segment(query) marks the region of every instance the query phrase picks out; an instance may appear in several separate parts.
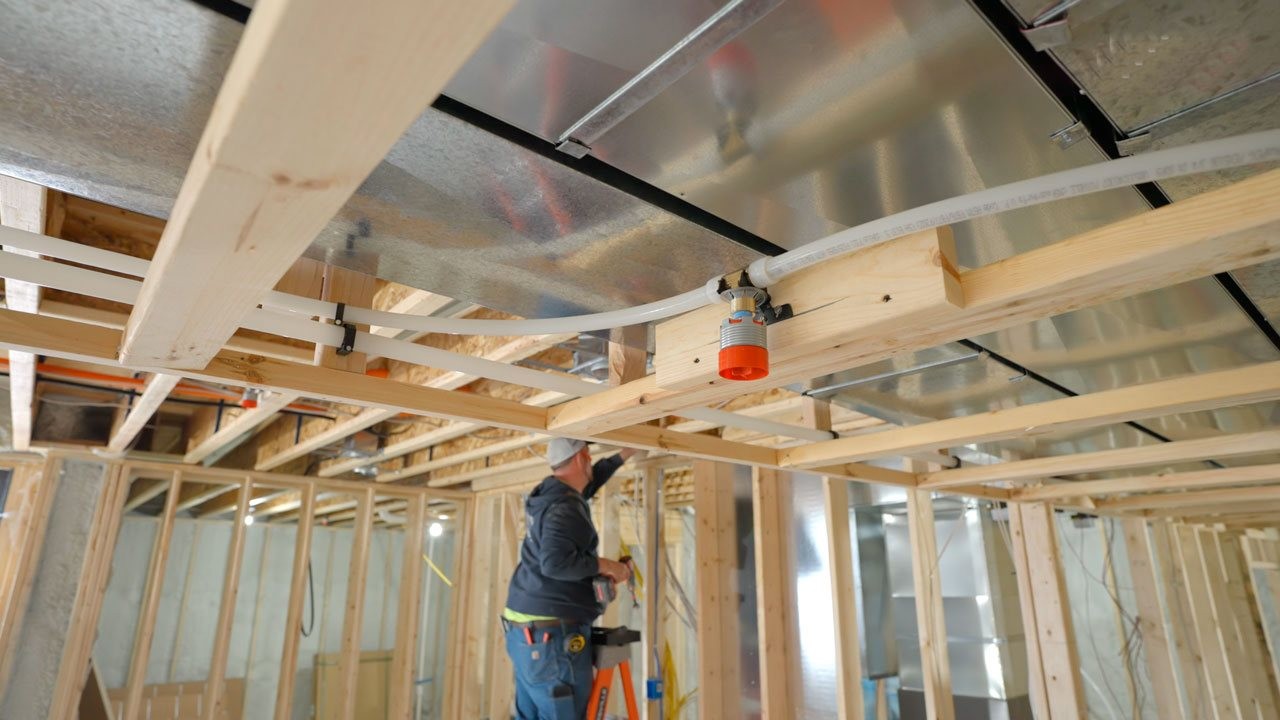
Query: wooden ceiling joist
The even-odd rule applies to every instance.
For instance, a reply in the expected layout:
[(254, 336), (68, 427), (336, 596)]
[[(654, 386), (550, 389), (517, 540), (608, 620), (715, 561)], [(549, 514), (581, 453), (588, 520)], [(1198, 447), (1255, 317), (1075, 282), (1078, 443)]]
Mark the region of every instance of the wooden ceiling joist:
[[(327, 425), (325, 430), (288, 443), (282, 448), (264, 445), (255, 469), (262, 471), (271, 470), (289, 461), (303, 456), (396, 416), (398, 411), (374, 408), (362, 411), (354, 417), (341, 421), (310, 421)], [(563, 334), (486, 339), (490, 347), (480, 357), (499, 362), (513, 362), (541, 352), (572, 336)], [(456, 390), (476, 380), (476, 376), (453, 371), (441, 373), (428, 373), (420, 385), (424, 387), (445, 390)], [(364, 464), (381, 461), (382, 457), (368, 460)], [(454, 344), (465, 340), (449, 336)]]
[[(0, 225), (40, 234), (46, 230), (49, 191), (40, 186), (0, 174)], [(12, 448), (20, 452), (30, 449), (33, 424), (33, 409), (36, 375), (36, 354), (24, 352), (11, 352), (9, 356), (9, 388), (11, 412)], [(41, 301), (41, 287), (34, 284), (10, 279), (5, 282), (5, 307), (11, 310), (33, 313), (38, 312)], [(28, 251), (6, 247), (3, 251), (28, 256), (36, 256)]]
[(1243, 506), (1272, 504), (1280, 502), (1280, 486), (1217, 489), (1191, 492), (1172, 492), (1145, 494), (1112, 499), (1099, 500), (1096, 504), (1100, 510), (1115, 511), (1154, 510), (1176, 508), (1186, 508), (1190, 514), (1207, 514), (1211, 508), (1239, 505)]
[(1013, 481), (1171, 464), (1192, 461), (1252, 455), (1280, 451), (1280, 430), (1266, 430), (1257, 432), (1185, 440), (1109, 450), (1032, 459), (989, 465), (978, 465), (921, 474), (920, 487), (934, 490), (959, 485), (1004, 481)]
[(184, 456), (184, 462), (188, 464), (196, 464), (221, 450), (245, 434), (251, 433), (274, 417), (280, 411), (298, 399), (299, 395), (288, 393), (270, 393), (259, 401), (257, 407), (245, 410), (227, 421), (210, 434), (197, 440)]
[(1052, 501), (1064, 501), (1078, 497), (1095, 497), (1120, 494), (1147, 493), (1200, 488), (1280, 482), (1280, 464), (1209, 469), (1198, 471), (1087, 481), (1057, 483), (1014, 491), (1012, 499), (1029, 502)]
[(152, 373), (148, 378), (143, 391), (131, 408), (124, 420), (110, 437), (108, 444), (108, 451), (114, 453), (123, 453), (129, 448), (181, 379), (179, 375)]
[(392, 0), (374, 3), (352, 3), (341, 0), (278, 0), (258, 4), (248, 22), (190, 166), (126, 330), (120, 358), (135, 366), (201, 368), (221, 350), (243, 319), (301, 254), (512, 5), (510, 0), (478, 0), (461, 4), (447, 0)]
[(1280, 398), (1280, 361), (1258, 365), (1161, 381), (955, 418), (868, 435), (822, 442), (781, 451), (781, 465), (802, 468), (894, 455), (917, 450), (942, 449), (966, 444), (1077, 429), (1189, 411), (1207, 410)]
[(769, 327), (770, 377), (749, 383), (732, 383), (716, 378), (717, 329), (725, 308), (711, 306), (659, 324), (655, 374), (590, 397), (569, 402), (553, 411), (548, 429), (558, 434), (593, 434), (718, 401), (743, 393), (784, 384), (1044, 318), (1280, 257), (1280, 202), (1280, 170), (1270, 172), (986, 266), (961, 272), (955, 269), (953, 249), (946, 233), (920, 233), (836, 258), (794, 274), (769, 288), (774, 303), (791, 303), (797, 317)]
[[(289, 392), (333, 402), (359, 404), (430, 417), (468, 421), (526, 432), (544, 432), (548, 410), (498, 398), (423, 387), (370, 376), (224, 351), (202, 370), (183, 372), (187, 377), (232, 385), (251, 385), (278, 392)], [(0, 310), (0, 346), (19, 350), (38, 347), (46, 354), (117, 366), (115, 351), (121, 334), (111, 330), (67, 321)], [(603, 433), (596, 439), (612, 445), (667, 451), (692, 457), (775, 467), (777, 456), (773, 449), (733, 442), (706, 435), (678, 433), (647, 425)], [(833, 476), (910, 486), (916, 482), (912, 473), (848, 463), (814, 470)], [(1007, 498), (1008, 492), (981, 489), (983, 496), (1001, 495)]]
[[(128, 318), (127, 314), (64, 302), (45, 300), (41, 305), (41, 314), (51, 317), (66, 319), (118, 330), (122, 330), (127, 324)], [(313, 350), (249, 336), (248, 331), (240, 331), (228, 341), (226, 348), (234, 350), (287, 361), (310, 362)]]
[[(838, 259), (811, 270), (838, 273), (843, 286), (884, 286), (894, 302), (875, 297), (876, 304), (891, 307), (880, 319), (850, 296), (848, 307), (828, 290), (806, 294), (817, 275), (800, 272), (786, 297), (799, 303), (798, 320), (808, 317), (807, 304), (822, 300), (851, 311), (825, 319), (836, 326), (821, 342), (841, 338), (849, 342), (823, 351), (803, 337), (804, 357), (782, 352), (778, 375), (783, 378), (814, 361), (829, 371), (833, 362), (889, 354), (917, 344), (934, 344), (951, 336), (1029, 320), (1173, 282), (1280, 257), (1280, 234), (1270, 232), (1280, 221), (1280, 210), (1272, 200), (1280, 186), (1280, 170), (983, 268), (954, 275), (950, 269), (945, 233), (919, 234)], [(1276, 398), (1280, 388), (1280, 365), (1268, 364), (1161, 382), (1025, 407), (780, 450), (640, 424), (595, 432), (566, 432), (583, 400), (548, 410), (500, 398), (460, 393), (225, 351), (190, 377), (235, 385), (247, 385), (377, 409), (384, 413), (404, 413), (526, 432), (565, 434), (615, 445), (667, 451), (681, 455), (767, 467), (804, 468), (818, 473), (916, 487), (915, 474), (859, 465), (851, 459), (949, 447), (985, 439), (1095, 425), (1192, 409), (1212, 408)], [(108, 364), (119, 344), (119, 332), (0, 310), (0, 346)], [(597, 408), (606, 427), (639, 406), (648, 417), (666, 413), (669, 393), (682, 396), (669, 407), (703, 402), (698, 389), (642, 394), (629, 410), (606, 403)], [(964, 486), (955, 493), (1008, 498), (1008, 491)], [(791, 320), (780, 324), (774, 337), (792, 337), (808, 325)], [(587, 399), (591, 403), (654, 380), (649, 376)], [(710, 386), (717, 393), (738, 393), (761, 385)], [(856, 334), (887, 325), (895, 332), (859, 339)], [(896, 274), (884, 275), (889, 269), (901, 269), (911, 283), (898, 286)], [(964, 291), (958, 302), (954, 284)]]

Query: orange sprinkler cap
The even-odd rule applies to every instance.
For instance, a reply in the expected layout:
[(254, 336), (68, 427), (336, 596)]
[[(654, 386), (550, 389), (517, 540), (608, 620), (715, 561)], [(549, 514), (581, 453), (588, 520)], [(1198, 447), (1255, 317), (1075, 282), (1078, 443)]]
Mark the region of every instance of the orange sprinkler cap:
[(258, 402), (256, 398), (245, 398), (240, 403), (241, 407), (245, 409), (254, 409), (258, 406)]
[(737, 345), (721, 349), (719, 353), (719, 375), (727, 380), (743, 381), (758, 380), (768, 376), (768, 352), (767, 348), (755, 345)]

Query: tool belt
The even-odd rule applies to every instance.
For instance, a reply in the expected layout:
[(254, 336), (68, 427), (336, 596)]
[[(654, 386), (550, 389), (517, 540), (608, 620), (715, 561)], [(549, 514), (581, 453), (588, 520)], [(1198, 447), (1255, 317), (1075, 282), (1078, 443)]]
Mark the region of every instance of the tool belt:
[(513, 628), (532, 629), (537, 629), (560, 628), (565, 625), (570, 624), (577, 624), (572, 621), (558, 619), (544, 620), (540, 620), (528, 622), (517, 622), (509, 620), (505, 618), (500, 618), (505, 630), (509, 630)]

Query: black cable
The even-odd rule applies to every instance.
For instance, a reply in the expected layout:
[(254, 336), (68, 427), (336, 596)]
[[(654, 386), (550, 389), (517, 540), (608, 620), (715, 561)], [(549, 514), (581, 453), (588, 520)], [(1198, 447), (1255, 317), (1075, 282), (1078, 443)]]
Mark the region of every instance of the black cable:
[(308, 576), (308, 590), (310, 609), (310, 624), (304, 627), (300, 621), (300, 631), (303, 637), (309, 637), (314, 630), (315, 616), (315, 598), (312, 571), (312, 566), (310, 558), (308, 558), (307, 572)]

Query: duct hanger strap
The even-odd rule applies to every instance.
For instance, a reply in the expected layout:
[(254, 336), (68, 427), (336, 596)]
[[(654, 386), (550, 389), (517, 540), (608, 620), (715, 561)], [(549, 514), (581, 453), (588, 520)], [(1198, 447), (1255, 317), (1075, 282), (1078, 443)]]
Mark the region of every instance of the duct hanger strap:
[(340, 302), (336, 304), (334, 321), (334, 325), (343, 328), (344, 333), (342, 341), (336, 349), (336, 354), (340, 356), (345, 356), (351, 354), (354, 350), (355, 342), (357, 331), (355, 324), (344, 321), (345, 303)]

